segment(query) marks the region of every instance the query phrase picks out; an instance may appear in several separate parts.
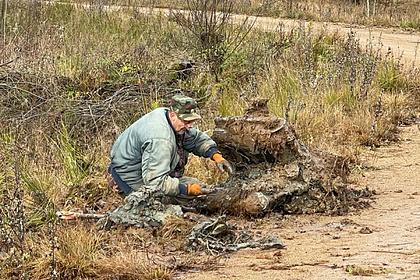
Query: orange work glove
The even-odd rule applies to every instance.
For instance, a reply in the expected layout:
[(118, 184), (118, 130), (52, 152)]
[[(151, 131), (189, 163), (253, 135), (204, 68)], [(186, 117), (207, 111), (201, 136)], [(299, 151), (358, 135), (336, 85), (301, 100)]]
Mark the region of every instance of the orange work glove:
[(192, 183), (194, 184), (189, 184), (187, 187), (187, 192), (189, 196), (197, 196), (203, 194), (202, 190), (200, 185), (196, 183)]
[(215, 153), (212, 157), (212, 158), (216, 163), (219, 170), (224, 171), (230, 174), (230, 176), (233, 172), (233, 168), (231, 164), (226, 160), (223, 157), (220, 153)]

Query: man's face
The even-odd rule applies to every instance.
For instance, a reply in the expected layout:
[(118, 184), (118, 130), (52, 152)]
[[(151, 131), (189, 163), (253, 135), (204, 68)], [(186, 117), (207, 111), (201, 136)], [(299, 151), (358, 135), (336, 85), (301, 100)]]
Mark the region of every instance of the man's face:
[(188, 129), (192, 128), (194, 124), (194, 121), (185, 121), (178, 117), (176, 113), (173, 113), (171, 117), (171, 121), (174, 128), (177, 133), (181, 134), (185, 133)]

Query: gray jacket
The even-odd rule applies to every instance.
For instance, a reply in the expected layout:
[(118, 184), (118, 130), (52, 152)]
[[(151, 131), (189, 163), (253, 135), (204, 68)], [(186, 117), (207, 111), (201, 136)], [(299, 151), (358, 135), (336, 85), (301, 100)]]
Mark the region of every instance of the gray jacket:
[[(135, 122), (120, 135), (114, 144), (111, 151), (111, 163), (120, 176), (132, 189), (137, 190), (144, 185), (160, 189), (167, 195), (179, 195), (179, 179), (170, 177), (169, 175), (177, 165), (180, 159), (177, 151), (175, 133), (166, 116), (167, 108), (158, 108), (145, 115)], [(211, 156), (208, 151), (215, 150), (216, 144), (208, 135), (194, 128), (185, 132), (183, 147), (187, 152), (191, 152), (198, 156)]]

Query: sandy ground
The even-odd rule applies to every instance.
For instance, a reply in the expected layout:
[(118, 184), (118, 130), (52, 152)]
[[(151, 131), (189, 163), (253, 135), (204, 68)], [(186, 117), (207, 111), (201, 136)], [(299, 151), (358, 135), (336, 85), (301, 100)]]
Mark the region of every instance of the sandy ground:
[(372, 207), (353, 214), (335, 217), (314, 215), (264, 218), (255, 222), (257, 230), (280, 236), (286, 244), (286, 249), (265, 251), (249, 249), (231, 255), (222, 261), (219, 268), (211, 271), (191, 272), (187, 274), (177, 275), (176, 279), (198, 279), (202, 280), (219, 279), (283, 279), (372, 279), (372, 276), (355, 274), (364, 274), (373, 275), (375, 279), (420, 279), (420, 130), (418, 126), (402, 128), (401, 143), (380, 148), (366, 154), (366, 163), (368, 167), (363, 173), (363, 184), (377, 191), (376, 199)]

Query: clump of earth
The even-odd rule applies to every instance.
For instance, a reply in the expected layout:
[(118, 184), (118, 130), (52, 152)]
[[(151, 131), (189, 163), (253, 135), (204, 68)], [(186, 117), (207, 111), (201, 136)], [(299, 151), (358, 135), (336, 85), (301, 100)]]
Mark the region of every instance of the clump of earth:
[(270, 211), (293, 214), (312, 213), (344, 214), (351, 210), (368, 206), (372, 192), (367, 189), (356, 189), (349, 184), (347, 178), (349, 174), (348, 163), (343, 157), (317, 151), (311, 151), (297, 139), (294, 129), (287, 124), (286, 120), (270, 115), (267, 106), (267, 100), (260, 99), (253, 102), (249, 108), (243, 116), (219, 118), (215, 120), (216, 126), (213, 137), (225, 158), (235, 165), (236, 171), (228, 180), (213, 187), (211, 193), (196, 200), (191, 201), (189, 206), (203, 212), (227, 212), (233, 214), (244, 213), (254, 215), (261, 215)]

